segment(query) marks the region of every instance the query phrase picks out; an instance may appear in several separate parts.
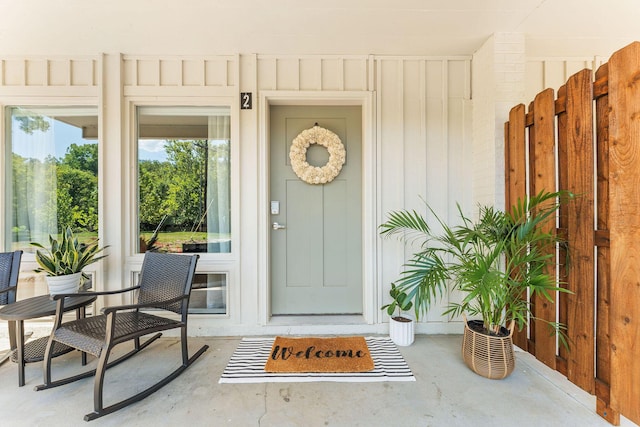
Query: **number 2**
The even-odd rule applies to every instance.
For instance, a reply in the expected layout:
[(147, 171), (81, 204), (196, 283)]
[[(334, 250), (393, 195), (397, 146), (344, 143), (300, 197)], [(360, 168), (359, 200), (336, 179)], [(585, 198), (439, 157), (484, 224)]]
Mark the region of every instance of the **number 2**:
[(252, 104), (251, 93), (249, 92), (244, 92), (242, 93), (241, 94), (241, 109), (252, 109)]

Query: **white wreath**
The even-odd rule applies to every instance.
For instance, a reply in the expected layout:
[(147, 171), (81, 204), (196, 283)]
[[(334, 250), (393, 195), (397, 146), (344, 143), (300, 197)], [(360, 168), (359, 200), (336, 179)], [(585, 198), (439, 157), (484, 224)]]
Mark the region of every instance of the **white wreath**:
[[(346, 158), (346, 151), (340, 139), (336, 134), (329, 130), (317, 125), (309, 129), (304, 130), (293, 140), (290, 151), (289, 156), (294, 173), (302, 180), (310, 184), (322, 184), (330, 182), (339, 175)], [(311, 166), (306, 159), (307, 149), (312, 144), (318, 144), (327, 148), (329, 155), (329, 160), (324, 166), (320, 167)]]

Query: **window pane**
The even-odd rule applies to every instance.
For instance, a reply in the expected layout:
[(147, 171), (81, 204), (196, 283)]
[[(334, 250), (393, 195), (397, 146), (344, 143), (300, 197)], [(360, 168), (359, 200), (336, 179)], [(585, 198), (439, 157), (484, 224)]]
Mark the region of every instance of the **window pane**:
[(226, 274), (195, 274), (194, 277), (192, 290), (189, 303), (189, 313), (226, 314), (227, 300), (227, 278)]
[(139, 251), (156, 250), (166, 252), (194, 252), (227, 253), (231, 252), (230, 195), (230, 109), (226, 107), (139, 107), (137, 112), (138, 136)]
[(7, 107), (6, 131), (8, 144), (7, 169), (11, 173), (8, 177), (7, 205), (9, 212), (11, 233), (7, 233), (7, 248), (31, 250), (30, 241), (46, 243), (50, 234), (55, 235), (68, 226), (82, 237), (96, 237), (98, 228), (98, 120), (96, 107)]

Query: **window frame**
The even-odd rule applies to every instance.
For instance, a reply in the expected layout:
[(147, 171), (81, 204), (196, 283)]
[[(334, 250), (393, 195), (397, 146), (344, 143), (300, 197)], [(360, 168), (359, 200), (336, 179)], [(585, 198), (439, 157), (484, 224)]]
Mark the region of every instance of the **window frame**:
[[(225, 305), (224, 308), (225, 312), (221, 313), (209, 312), (205, 307), (204, 309), (198, 308), (189, 308), (189, 315), (209, 315), (221, 317), (227, 317), (229, 310), (229, 280), (230, 274), (227, 272), (196, 272), (196, 275), (217, 275), (224, 276), (224, 301)], [(212, 289), (208, 288), (192, 288), (191, 295), (192, 298), (195, 292), (206, 292)], [(192, 301), (190, 299), (190, 304)]]
[[(6, 246), (11, 234), (12, 221), (11, 216), (11, 203), (7, 203), (13, 191), (7, 191), (7, 186), (10, 181), (6, 175), (12, 171), (7, 169), (8, 165), (6, 159), (11, 157), (11, 148), (6, 133), (7, 107), (58, 108), (78, 108), (89, 107), (97, 109), (98, 131), (97, 139), (98, 143), (98, 238), (104, 242), (105, 215), (103, 194), (104, 188), (104, 135), (103, 107), (97, 96), (83, 96), (71, 97), (52, 94), (47, 96), (1, 96), (0, 101), (0, 144), (5, 160), (0, 161), (0, 186), (2, 193), (0, 200), (0, 246), (3, 251), (12, 250)], [(38, 266), (35, 260), (35, 253), (25, 252), (21, 260), (21, 282), (27, 281), (34, 275), (33, 270)], [(95, 278), (93, 289), (101, 289), (104, 284), (103, 262), (98, 262), (87, 267), (86, 272)], [(33, 294), (29, 294), (26, 286), (21, 286), (26, 296), (35, 296), (37, 289), (32, 289)]]
[(123, 257), (125, 264), (125, 277), (130, 277), (133, 284), (135, 275), (140, 272), (144, 255), (138, 251), (138, 200), (138, 172), (137, 115), (138, 107), (197, 107), (208, 108), (225, 107), (229, 108), (231, 132), (230, 145), (230, 170), (231, 242), (231, 251), (227, 253), (201, 253), (196, 270), (196, 274), (225, 274), (227, 278), (226, 301), (226, 314), (197, 313), (198, 317), (229, 318), (240, 311), (240, 299), (241, 293), (239, 277), (239, 260), (241, 251), (240, 202), (240, 135), (238, 107), (236, 96), (215, 96), (213, 97), (168, 97), (164, 98), (128, 97), (125, 106), (125, 119), (123, 123), (127, 130), (127, 138), (128, 142), (123, 167), (129, 171), (123, 183), (123, 207), (125, 218), (123, 230), (124, 236), (129, 236), (122, 242), (124, 250)]
[[(3, 237), (2, 246), (3, 250), (13, 250), (12, 230), (13, 224), (12, 200), (13, 194), (13, 187), (8, 187), (9, 182), (13, 183), (12, 170), (13, 139), (6, 134), (9, 129), (8, 123), (12, 116), (6, 113), (11, 109), (16, 108), (23, 108), (27, 110), (36, 110), (40, 109), (49, 110), (52, 112), (69, 110), (71, 117), (75, 113), (74, 109), (80, 110), (85, 109), (91, 109), (95, 110), (95, 117), (98, 128), (98, 132), (95, 139), (97, 145), (98, 153), (97, 190), (98, 194), (97, 207), (97, 213), (98, 217), (97, 230), (98, 238), (102, 229), (101, 214), (100, 189), (102, 172), (101, 155), (100, 120), (100, 112), (98, 104), (85, 104), (71, 103), (67, 104), (51, 103), (37, 104), (20, 102), (22, 103), (9, 103), (0, 105), (2, 109), (0, 132), (2, 132), (2, 139), (4, 159), (2, 162), (2, 180), (0, 183), (3, 189), (3, 198), (2, 202), (4, 207), (3, 211), (2, 222)], [(23, 247), (26, 255), (31, 254), (36, 251), (30, 251)]]

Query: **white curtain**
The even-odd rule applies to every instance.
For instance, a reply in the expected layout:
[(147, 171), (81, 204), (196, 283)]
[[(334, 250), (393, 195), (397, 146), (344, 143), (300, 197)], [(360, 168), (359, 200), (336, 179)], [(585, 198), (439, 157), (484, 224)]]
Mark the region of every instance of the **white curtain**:
[(226, 115), (219, 116), (209, 116), (209, 125), (207, 167), (207, 227), (209, 236), (208, 252), (219, 253), (227, 253), (231, 251), (230, 194), (230, 116)]
[(14, 248), (27, 248), (29, 241), (46, 242), (49, 234), (57, 234), (57, 196), (56, 192), (57, 184), (56, 165), (51, 160), (55, 155), (55, 131), (52, 120), (47, 117), (43, 119), (50, 125), (46, 131), (40, 130), (24, 131), (16, 119), (24, 117), (29, 114), (18, 108), (13, 108), (10, 129), (12, 176), (12, 183), (13, 199), (11, 203), (13, 220), (11, 226), (16, 233), (8, 233), (12, 238)]

